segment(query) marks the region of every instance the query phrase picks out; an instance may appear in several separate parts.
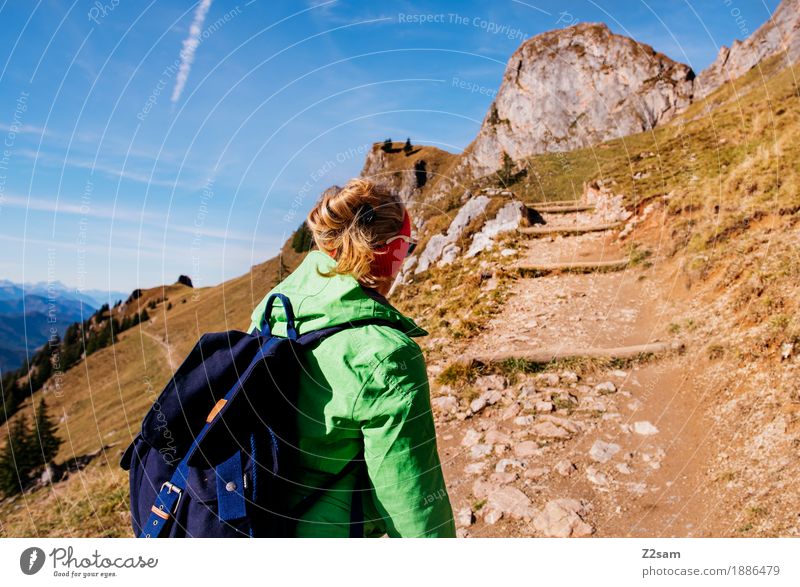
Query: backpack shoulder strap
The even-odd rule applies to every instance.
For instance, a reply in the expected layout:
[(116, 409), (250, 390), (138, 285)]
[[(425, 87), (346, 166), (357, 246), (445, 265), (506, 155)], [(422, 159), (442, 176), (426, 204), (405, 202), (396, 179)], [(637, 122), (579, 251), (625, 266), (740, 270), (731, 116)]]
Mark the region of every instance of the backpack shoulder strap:
[(367, 325), (381, 325), (391, 327), (400, 330), (399, 326), (395, 323), (388, 320), (375, 318), (367, 318), (317, 330), (303, 334), (296, 339), (296, 343), (303, 347), (313, 346), (324, 339), (337, 333), (342, 331)]

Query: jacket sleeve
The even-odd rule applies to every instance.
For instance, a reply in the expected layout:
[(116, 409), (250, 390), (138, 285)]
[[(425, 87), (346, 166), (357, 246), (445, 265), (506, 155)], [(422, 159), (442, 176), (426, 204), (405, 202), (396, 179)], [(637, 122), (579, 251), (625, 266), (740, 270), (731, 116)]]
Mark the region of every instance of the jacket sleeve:
[(375, 507), (364, 510), (377, 510), (378, 522), (391, 537), (455, 537), (454, 521), (437, 451), (435, 430), (430, 406), (429, 387), (424, 360), (418, 346), (412, 343), (399, 348), (378, 365), (354, 405), (353, 416), (363, 432), (366, 462)]

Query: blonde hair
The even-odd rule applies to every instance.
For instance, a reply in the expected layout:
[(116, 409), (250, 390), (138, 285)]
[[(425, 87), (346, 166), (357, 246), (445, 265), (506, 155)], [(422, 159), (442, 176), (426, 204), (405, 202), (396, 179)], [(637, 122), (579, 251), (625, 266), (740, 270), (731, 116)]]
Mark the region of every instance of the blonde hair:
[(342, 189), (332, 188), (327, 189), (307, 217), (307, 226), (311, 231), (316, 246), (321, 250), (333, 253), (337, 262), (334, 270), (321, 275), (348, 274), (367, 287), (377, 287), (389, 278), (372, 275), (371, 265), (375, 257), (375, 249), (400, 231), (406, 210), (400, 197), (385, 186), (366, 179), (351, 179)]

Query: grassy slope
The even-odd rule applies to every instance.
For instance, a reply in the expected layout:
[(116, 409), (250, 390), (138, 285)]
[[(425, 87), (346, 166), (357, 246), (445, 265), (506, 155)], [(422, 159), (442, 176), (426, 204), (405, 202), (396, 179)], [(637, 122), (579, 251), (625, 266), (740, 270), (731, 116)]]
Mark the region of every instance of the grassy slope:
[[(158, 341), (169, 340), (175, 360), (180, 362), (203, 332), (247, 328), (252, 309), (279, 277), (280, 261), (276, 258), (253, 268), (250, 273), (212, 288), (193, 289), (178, 285), (146, 290), (138, 302), (143, 309), (151, 299), (168, 298), (155, 309), (148, 309), (150, 320), (121, 334), (115, 345), (94, 353), (64, 374), (60, 393), (46, 392), (51, 412), (57, 418), (65, 416), (59, 425), (58, 433), (65, 441), (56, 460), (62, 462), (94, 452), (101, 452), (85, 470), (71, 475), (66, 481), (0, 503), (0, 536), (124, 536), (129, 535), (127, 474), (118, 467), (119, 456), (138, 429), (142, 418), (171, 374), (166, 348)], [(292, 269), (299, 263), (300, 256), (288, 248), (283, 251), (285, 268)], [(22, 411), (30, 414), (30, 400), (23, 405)], [(0, 438), (6, 435), (4, 426), (0, 431)], [(32, 399), (37, 400), (41, 392), (37, 392)]]

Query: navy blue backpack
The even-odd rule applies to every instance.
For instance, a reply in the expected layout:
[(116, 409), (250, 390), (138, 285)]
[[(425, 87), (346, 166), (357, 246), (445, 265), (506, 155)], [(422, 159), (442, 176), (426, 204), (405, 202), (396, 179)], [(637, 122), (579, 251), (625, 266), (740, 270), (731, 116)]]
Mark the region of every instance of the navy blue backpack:
[[(361, 454), (290, 510), (284, 502), (290, 485), (291, 471), (286, 471), (287, 455), (297, 444), (294, 409), (303, 351), (334, 333), (366, 323), (392, 325), (387, 321), (365, 320), (297, 335), (291, 303), (282, 293), (269, 296), (262, 328), (251, 333), (232, 331), (203, 335), (145, 416), (141, 431), (122, 455), (121, 467), (129, 472), (132, 527), (138, 537), (269, 537), (292, 536), (295, 521), (306, 512), (322, 494), (355, 468), (359, 470), (357, 491), (353, 492), (350, 536), (363, 536), (363, 519), (360, 495), (365, 470)], [(281, 301), (287, 321), (287, 338), (271, 335), (269, 325), (271, 311), (275, 298)]]

